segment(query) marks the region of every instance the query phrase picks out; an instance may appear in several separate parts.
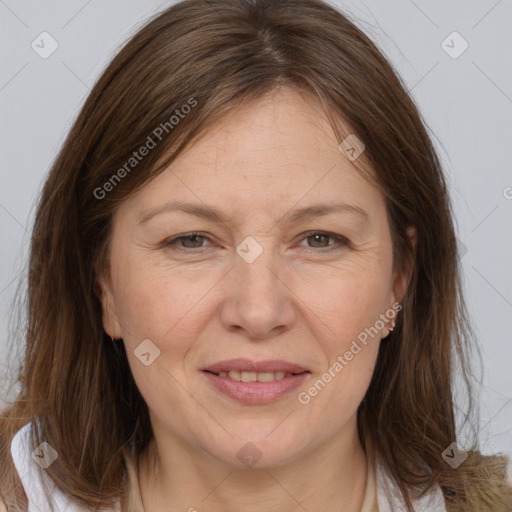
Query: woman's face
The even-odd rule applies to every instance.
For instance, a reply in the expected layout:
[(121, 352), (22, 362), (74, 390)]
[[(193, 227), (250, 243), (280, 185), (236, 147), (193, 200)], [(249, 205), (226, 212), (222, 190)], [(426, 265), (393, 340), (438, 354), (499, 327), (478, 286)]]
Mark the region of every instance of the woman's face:
[(233, 465), (277, 466), (309, 453), (335, 439), (354, 439), (356, 412), (371, 380), (381, 338), (387, 335), (396, 304), (407, 284), (405, 277), (393, 274), (390, 234), (383, 195), (353, 168), (317, 104), (289, 90), (282, 90), (232, 112), (182, 154), (167, 169), (119, 207), (114, 216), (110, 251), (111, 277), (100, 278), (105, 329), (112, 337), (123, 338), (134, 379), (148, 406), (157, 442), (174, 442)]

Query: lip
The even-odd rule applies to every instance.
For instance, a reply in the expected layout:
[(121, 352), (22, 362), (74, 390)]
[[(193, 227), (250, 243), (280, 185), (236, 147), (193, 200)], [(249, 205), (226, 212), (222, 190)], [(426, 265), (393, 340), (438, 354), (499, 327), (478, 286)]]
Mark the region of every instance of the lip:
[[(311, 372), (299, 365), (281, 360), (270, 360), (258, 362), (245, 359), (232, 359), (219, 362), (204, 368), (202, 372), (214, 388), (230, 398), (244, 404), (257, 405), (273, 402), (300, 386)], [(223, 377), (213, 374), (220, 372), (245, 371), (261, 373), (282, 371), (286, 373), (294, 373), (295, 375), (287, 376), (279, 380), (268, 382), (246, 382), (236, 381), (227, 377)]]
[(271, 382), (249, 382), (249, 383), (233, 380), (227, 377), (222, 377), (205, 371), (204, 374), (215, 389), (235, 400), (244, 404), (256, 405), (269, 403), (274, 401), (297, 388), (310, 373), (308, 372), (302, 373)]
[(223, 371), (242, 371), (262, 373), (265, 372), (275, 372), (282, 371), (286, 373), (302, 373), (308, 371), (307, 369), (297, 364), (288, 362), (283, 360), (277, 360), (253, 361), (248, 359), (238, 358), (218, 362), (201, 369), (205, 371), (213, 372), (217, 373)]

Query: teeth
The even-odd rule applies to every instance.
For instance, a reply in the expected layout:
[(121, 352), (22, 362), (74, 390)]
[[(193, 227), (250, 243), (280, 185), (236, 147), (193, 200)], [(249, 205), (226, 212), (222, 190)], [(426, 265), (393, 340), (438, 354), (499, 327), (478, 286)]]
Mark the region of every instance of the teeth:
[(237, 371), (230, 371), (227, 376), (232, 379), (234, 380), (241, 381), (241, 372)]
[(223, 377), (227, 377), (232, 380), (244, 382), (270, 382), (276, 380), (280, 380), (286, 377), (289, 377), (293, 375), (292, 373), (286, 373), (282, 371), (272, 372), (262, 372), (258, 373), (256, 372), (234, 371), (226, 372), (222, 371), (218, 372), (218, 376)]
[(246, 372), (242, 371), (241, 374), (241, 381), (244, 382), (256, 382), (257, 380), (257, 374), (254, 372)]
[(275, 378), (274, 373), (270, 372), (266, 372), (262, 373), (258, 373), (257, 376), (257, 381), (260, 382), (270, 382), (274, 380)]

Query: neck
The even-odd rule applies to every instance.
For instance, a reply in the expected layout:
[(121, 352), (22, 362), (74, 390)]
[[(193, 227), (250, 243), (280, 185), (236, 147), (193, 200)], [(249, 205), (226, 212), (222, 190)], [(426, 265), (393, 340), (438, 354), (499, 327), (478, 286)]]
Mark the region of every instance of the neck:
[(139, 458), (139, 484), (145, 512), (181, 512), (185, 511), (194, 512), (257, 512), (279, 510), (283, 512), (295, 512), (300, 509), (315, 512), (328, 510), (350, 512), (360, 512), (366, 485), (367, 459), (354, 428), (350, 436), (341, 433), (325, 444), (283, 465), (273, 467), (248, 469), (230, 466), (179, 440), (167, 437), (163, 440), (157, 438), (152, 440), (148, 448)]

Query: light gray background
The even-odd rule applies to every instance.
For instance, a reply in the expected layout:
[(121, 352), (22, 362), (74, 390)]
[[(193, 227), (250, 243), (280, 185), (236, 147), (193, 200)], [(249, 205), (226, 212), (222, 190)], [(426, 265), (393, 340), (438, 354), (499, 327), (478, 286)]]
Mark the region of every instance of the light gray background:
[[(512, 179), (510, 150), (512, 146), (512, 0), (403, 0), (358, 2), (354, 0), (335, 3), (357, 19), (358, 24), (381, 48), (402, 75), (431, 130), (448, 176), (457, 217), (459, 241), (465, 252), (462, 261), (465, 274), (466, 296), (483, 353), (485, 371), (481, 399), (482, 420), (478, 427), (485, 452), (512, 451), (512, 353), (510, 320), (512, 316), (511, 226), (512, 212)], [(153, 0), (52, 0), (41, 2), (22, 0), (0, 0), (0, 30), (2, 63), (0, 74), (1, 149), (0, 189), (0, 396), (9, 401), (8, 344), (13, 339), (7, 327), (15, 290), (23, 276), (35, 199), (52, 161), (91, 87), (116, 50), (149, 16), (172, 3)], [(44, 30), (58, 42), (58, 49), (47, 59), (41, 58), (30, 46)], [(470, 47), (454, 59), (445, 51), (458, 52), (463, 44), (453, 31), (458, 32)]]

